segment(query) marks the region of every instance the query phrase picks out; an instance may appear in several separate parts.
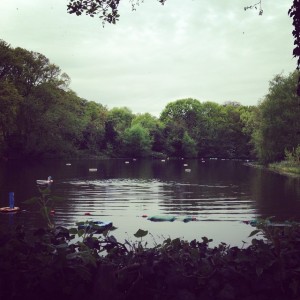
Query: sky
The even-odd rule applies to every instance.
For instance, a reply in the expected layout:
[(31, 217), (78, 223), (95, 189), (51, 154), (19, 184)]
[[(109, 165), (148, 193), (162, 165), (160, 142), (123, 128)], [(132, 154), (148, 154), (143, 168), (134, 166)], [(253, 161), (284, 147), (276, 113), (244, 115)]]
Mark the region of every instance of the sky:
[(236, 101), (244, 105), (257, 105), (268, 92), (269, 82), (277, 73), (287, 75), (296, 68), (296, 60), (292, 55), (293, 45), (292, 22), (287, 13), (292, 1), (288, 0), (273, 1), (263, 0), (262, 7), (264, 12), (261, 17), (256, 9), (244, 11), (244, 7), (253, 4), (259, 0), (168, 0), (163, 7), (157, 0), (144, 0), (136, 10), (132, 12), (129, 0), (122, 0), (120, 8), (120, 20), (116, 25), (106, 24), (104, 28), (100, 19), (83, 15), (79, 17), (67, 13), (67, 0), (1, 0), (0, 19), (0, 38), (10, 44), (13, 48), (18, 47), (43, 54), (70, 76), (71, 80), (70, 88), (81, 98), (99, 103), (110, 109), (114, 107), (128, 107), (134, 113), (150, 113), (158, 117), (168, 103), (185, 98), (194, 98), (202, 102), (211, 101), (221, 104), (227, 101)]

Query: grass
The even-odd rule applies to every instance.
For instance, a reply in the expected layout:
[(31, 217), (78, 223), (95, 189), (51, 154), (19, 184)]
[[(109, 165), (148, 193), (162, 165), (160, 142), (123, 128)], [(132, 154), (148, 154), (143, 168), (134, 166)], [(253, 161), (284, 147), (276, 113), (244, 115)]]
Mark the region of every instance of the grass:
[(278, 162), (269, 164), (268, 168), (273, 171), (280, 172), (278, 173), (286, 174), (292, 176), (300, 176), (300, 164), (298, 163), (287, 161), (280, 161), (282, 162)]

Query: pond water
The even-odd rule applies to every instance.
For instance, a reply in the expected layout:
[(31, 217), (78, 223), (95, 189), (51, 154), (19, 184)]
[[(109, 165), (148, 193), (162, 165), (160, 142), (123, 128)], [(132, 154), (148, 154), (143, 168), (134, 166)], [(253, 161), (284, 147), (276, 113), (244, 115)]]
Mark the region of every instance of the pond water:
[[(9, 161), (0, 163), (0, 207), (8, 206), (8, 193), (13, 191), (15, 195), (15, 205), (21, 207), (22, 211), (15, 214), (0, 214), (0, 228), (11, 228), (18, 224), (22, 224), (29, 228), (36, 226), (43, 226), (45, 223), (37, 209), (21, 202), (39, 194), (35, 180), (46, 179), (50, 174), (54, 180), (51, 189), (54, 195), (62, 196), (64, 200), (56, 204), (53, 219), (57, 225), (75, 227), (75, 222), (90, 220), (111, 221), (118, 229), (111, 233), (122, 243), (125, 239), (133, 241), (137, 239), (132, 235), (139, 229), (148, 230), (151, 234), (145, 240), (159, 243), (166, 237), (202, 240), (203, 235), (214, 240), (212, 244), (224, 243), (241, 246), (243, 242), (250, 243), (248, 235), (254, 228), (242, 222), (260, 217), (274, 216), (277, 221), (292, 220), (300, 221), (300, 181), (296, 178), (291, 178), (264, 170), (247, 166), (241, 161), (217, 160), (129, 160), (118, 159), (114, 160), (83, 160), (71, 161), (53, 160), (34, 162)], [(176, 216), (175, 222), (150, 222), (145, 216), (161, 215)], [(187, 216), (195, 217), (197, 221), (185, 223), (183, 219)]]

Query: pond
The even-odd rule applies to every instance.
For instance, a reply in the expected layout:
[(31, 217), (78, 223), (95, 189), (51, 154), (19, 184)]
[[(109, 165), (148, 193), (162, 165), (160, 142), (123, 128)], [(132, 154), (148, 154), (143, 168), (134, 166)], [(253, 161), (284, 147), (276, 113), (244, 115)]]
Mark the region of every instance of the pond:
[[(54, 180), (51, 189), (54, 195), (61, 196), (64, 200), (56, 204), (53, 219), (56, 225), (74, 227), (76, 222), (90, 220), (111, 221), (118, 229), (111, 233), (122, 243), (125, 239), (132, 241), (136, 240), (133, 235), (138, 229), (148, 230), (151, 234), (147, 238), (151, 243), (160, 242), (166, 237), (202, 240), (203, 235), (214, 240), (212, 244), (224, 243), (241, 246), (244, 242), (249, 243), (248, 235), (254, 228), (242, 222), (262, 217), (274, 216), (276, 221), (293, 220), (300, 221), (300, 183), (298, 179), (247, 166), (241, 161), (219, 160), (214, 159), (200, 160), (134, 160), (117, 159), (113, 160), (76, 160), (72, 161), (52, 160), (36, 162), (24, 161), (16, 161), (0, 162), (0, 207), (8, 206), (8, 192), (15, 192), (15, 206), (20, 206), (22, 211), (15, 214), (0, 214), (0, 228), (11, 228), (18, 224), (22, 224), (29, 228), (36, 226), (43, 226), (45, 223), (37, 209), (21, 202), (38, 194), (36, 179), (46, 179), (50, 174)], [(175, 222), (152, 222), (145, 217), (158, 215), (176, 217)], [(182, 221), (188, 215), (198, 220), (186, 223)]]

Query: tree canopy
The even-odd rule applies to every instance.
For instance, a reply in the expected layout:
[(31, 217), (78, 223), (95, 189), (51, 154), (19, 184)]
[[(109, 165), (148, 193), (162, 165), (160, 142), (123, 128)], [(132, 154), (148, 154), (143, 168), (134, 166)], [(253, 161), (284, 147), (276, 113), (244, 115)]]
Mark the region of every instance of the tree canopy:
[(78, 97), (75, 92), (67, 88), (70, 78), (61, 71), (59, 67), (49, 61), (44, 55), (19, 48), (13, 48), (4, 41), (0, 41), (0, 156), (9, 158), (20, 157), (95, 157), (154, 157), (158, 158), (175, 157), (203, 158), (208, 157), (249, 159), (257, 157), (263, 162), (267, 163), (285, 158), (286, 151), (293, 151), (300, 143), (299, 136), (300, 128), (299, 124), (300, 114), (299, 98), (295, 92), (299, 73), (296, 71), (287, 77), (276, 75), (270, 84), (270, 89), (268, 94), (258, 107), (242, 105), (234, 100), (222, 104), (190, 98), (176, 100), (168, 103), (162, 111), (159, 118), (148, 113), (134, 114), (128, 107), (116, 107), (109, 109), (101, 104)]

